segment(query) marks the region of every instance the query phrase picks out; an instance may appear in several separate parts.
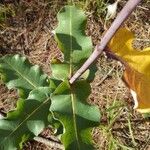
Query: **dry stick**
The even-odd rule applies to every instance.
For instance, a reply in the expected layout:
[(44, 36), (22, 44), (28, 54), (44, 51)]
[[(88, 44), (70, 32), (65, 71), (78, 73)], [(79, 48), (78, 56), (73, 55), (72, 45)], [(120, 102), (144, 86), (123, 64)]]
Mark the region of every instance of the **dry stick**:
[(103, 38), (102, 38), (100, 43), (96, 46), (94, 51), (91, 55), (83, 65), (71, 78), (69, 82), (71, 83), (69, 84), (72, 84), (86, 71), (93, 62), (97, 59), (108, 43), (113, 36), (119, 28), (121, 25), (127, 18), (139, 3), (142, 0), (129, 0), (121, 11), (118, 15), (116, 19), (114, 21), (111, 26), (106, 33)]
[(115, 68), (115, 66), (112, 67), (114, 68), (111, 68), (107, 74), (101, 79), (99, 83), (96, 84), (96, 86), (100, 86), (107, 78)]
[(49, 140), (42, 137), (38, 137), (40, 136), (36, 137), (35, 136), (34, 140), (41, 143), (45, 144), (46, 146), (50, 146), (50, 147), (59, 149), (64, 150), (64, 146), (61, 144), (54, 141)]

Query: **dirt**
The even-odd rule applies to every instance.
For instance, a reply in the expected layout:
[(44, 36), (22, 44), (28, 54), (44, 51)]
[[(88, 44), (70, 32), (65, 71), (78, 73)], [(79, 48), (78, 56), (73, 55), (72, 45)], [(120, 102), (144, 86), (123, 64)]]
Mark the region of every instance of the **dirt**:
[[(102, 56), (98, 59), (97, 64), (98, 70), (95, 78), (91, 85), (92, 89), (92, 92), (89, 98), (90, 103), (98, 105), (102, 113), (102, 125), (108, 127), (110, 123), (110, 114), (106, 111), (116, 100), (116, 103), (122, 106), (114, 110), (119, 112), (114, 122), (110, 128), (111, 132), (106, 130), (103, 128), (96, 128), (93, 132), (93, 139), (98, 150), (107, 150), (112, 135), (114, 139), (118, 141), (123, 145), (131, 147), (138, 150), (150, 150), (150, 118), (144, 119), (142, 115), (133, 110), (133, 101), (128, 89), (122, 81), (123, 67), (120, 63), (111, 59), (107, 59), (103, 53)], [(27, 57), (33, 64), (37, 64), (41, 67), (43, 71), (50, 75), (50, 70), (49, 65), (51, 60), (56, 57), (62, 59), (61, 54), (57, 48), (57, 44), (54, 39), (53, 31), (57, 25), (57, 20), (56, 15), (58, 11), (66, 2), (59, 0), (57, 2), (45, 1), (22, 1), (18, 4), (10, 3), (16, 10), (16, 16), (8, 18), (4, 28), (0, 32), (0, 55), (3, 56), (7, 54), (14, 54), (18, 53)], [(148, 3), (143, 2), (135, 11), (126, 22), (124, 25), (128, 27), (136, 33), (137, 39), (134, 45), (137, 47), (142, 48), (150, 44), (148, 40), (150, 38), (149, 25), (149, 12)], [(110, 25), (113, 20), (108, 21), (104, 29), (104, 14), (98, 18), (93, 15), (91, 8), (90, 7), (87, 14), (88, 18), (87, 35), (91, 35), (94, 47), (99, 42), (103, 33)], [(17, 92), (13, 90), (8, 90), (1, 82), (0, 87), (0, 111), (5, 113), (14, 108), (17, 100)], [(24, 149), (29, 150), (33, 150), (35, 149), (40, 150), (53, 149), (35, 141), (26, 142)], [(133, 144), (129, 129), (128, 122), (130, 116), (131, 126), (136, 145)], [(48, 128), (44, 133), (43, 137), (47, 138), (51, 133)], [(122, 8), (126, 1), (122, 0), (120, 3), (118, 11)]]

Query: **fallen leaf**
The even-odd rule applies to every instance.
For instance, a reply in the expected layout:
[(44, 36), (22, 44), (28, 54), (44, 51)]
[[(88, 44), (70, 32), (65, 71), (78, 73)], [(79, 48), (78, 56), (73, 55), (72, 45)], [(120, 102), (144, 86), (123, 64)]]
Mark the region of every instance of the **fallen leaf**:
[(114, 19), (116, 15), (118, 6), (118, 4), (120, 0), (118, 0), (112, 4), (107, 5), (107, 9), (106, 20)]
[(108, 47), (110, 51), (111, 52), (125, 65), (124, 80), (132, 92), (131, 92), (133, 96), (135, 103), (135, 107), (139, 112), (144, 113), (150, 112), (150, 47), (146, 48), (142, 50), (135, 49), (132, 44), (134, 39), (134, 35), (132, 32), (125, 28), (122, 28), (118, 30), (118, 31), (112, 39), (109, 44)]

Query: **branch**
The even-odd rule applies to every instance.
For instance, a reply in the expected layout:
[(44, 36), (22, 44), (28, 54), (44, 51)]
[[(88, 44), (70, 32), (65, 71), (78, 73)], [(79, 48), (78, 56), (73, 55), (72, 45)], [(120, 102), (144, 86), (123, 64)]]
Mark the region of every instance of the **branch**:
[(69, 82), (71, 83), (69, 84), (73, 84), (89, 67), (99, 56), (105, 48), (108, 43), (119, 28), (122, 24), (128, 17), (136, 7), (139, 3), (142, 0), (129, 0), (121, 11), (116, 18), (109, 29), (108, 30), (104, 36), (101, 40), (101, 42), (96, 46), (94, 51), (91, 55), (83, 65), (71, 78)]
[(50, 146), (50, 147), (59, 149), (64, 150), (64, 149), (63, 145), (54, 141), (49, 140), (42, 137), (38, 137), (40, 136), (36, 137), (35, 136), (34, 140), (41, 143), (45, 144), (46, 146)]

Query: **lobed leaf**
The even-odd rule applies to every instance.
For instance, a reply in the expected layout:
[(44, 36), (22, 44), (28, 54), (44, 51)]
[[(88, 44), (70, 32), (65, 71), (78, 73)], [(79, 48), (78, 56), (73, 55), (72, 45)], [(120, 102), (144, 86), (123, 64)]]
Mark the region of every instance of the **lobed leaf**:
[[(57, 17), (59, 22), (58, 26), (55, 31), (55, 38), (58, 43), (58, 46), (63, 53), (64, 55), (64, 62), (61, 64), (56, 64), (58, 63), (52, 64), (51, 63), (51, 68), (53, 73), (53, 77), (59, 79), (59, 80), (63, 80), (67, 79), (72, 76), (75, 71), (80, 68), (84, 61), (89, 57), (92, 52), (92, 45), (91, 38), (87, 37), (85, 34), (86, 17), (82, 11), (77, 9), (75, 6), (66, 6), (59, 12)], [(61, 72), (59, 71), (61, 68)]]
[(82, 149), (92, 150), (94, 149), (92, 141), (91, 129), (99, 124), (100, 120), (100, 114), (99, 110), (97, 106), (90, 106), (86, 101), (90, 93), (90, 85), (86, 80), (92, 80), (94, 76), (96, 71), (95, 66), (91, 67), (75, 84), (70, 86), (68, 80), (90, 55), (92, 51), (92, 43), (90, 38), (86, 36), (84, 30), (85, 30), (86, 20), (84, 13), (73, 6), (67, 6), (62, 9), (58, 15), (59, 24), (55, 31), (56, 31), (55, 37), (58, 43), (59, 48), (63, 52), (64, 56), (64, 62), (56, 61), (51, 65), (52, 73), (51, 88), (53, 89), (53, 93), (51, 97), (51, 102), (50, 111), (54, 113), (54, 118), (58, 119), (62, 124), (64, 128), (64, 132), (61, 137), (61, 140), (64, 145), (66, 150), (84, 150)]
[(49, 99), (50, 89), (47, 87), (42, 87), (44, 88), (39, 88), (34, 90), (30, 93), (29, 98), (25, 100), (21, 99), (20, 98), (17, 102), (17, 106), (16, 110), (10, 111), (7, 115), (7, 117), (1, 120), (0, 121), (0, 149), (3, 150), (17, 150), (17, 148), (22, 149), (22, 144), (29, 139), (30, 139), (36, 136), (41, 132), (42, 132), (45, 127), (49, 124), (48, 119), (50, 103), (50, 97)]
[(62, 82), (54, 92), (51, 97), (51, 105), (50, 109), (54, 114), (55, 118), (59, 119), (62, 123), (65, 129), (65, 131), (61, 138), (66, 150), (84, 150), (82, 149), (90, 150), (94, 150), (93, 146), (91, 132), (91, 128), (98, 125), (100, 121), (100, 114), (99, 110), (97, 106), (90, 106), (86, 101), (86, 100), (90, 93), (90, 86), (87, 82), (83, 80), (84, 81), (79, 81), (74, 84), (71, 87), (67, 81)]
[(125, 67), (126, 69), (124, 73), (124, 77), (125, 81), (131, 90), (131, 92), (135, 101), (135, 108), (137, 108), (137, 110), (144, 113), (149, 112), (150, 112), (150, 92), (149, 94), (150, 88), (150, 47), (146, 48), (142, 50), (138, 50), (134, 48), (133, 47), (132, 42), (133, 44), (134, 37), (133, 33), (129, 31), (129, 30), (125, 28), (121, 28), (115, 35), (108, 45), (110, 49), (110, 51), (114, 53), (118, 58), (119, 56), (119, 60), (125, 64)]
[(0, 72), (2, 75), (3, 80), (9, 89), (15, 88), (20, 89), (21, 92), (22, 90), (22, 96), (24, 96), (26, 98), (31, 90), (41, 87), (46, 86), (48, 86), (47, 80), (46, 82), (47, 76), (44, 74), (43, 74), (39, 67), (40, 66), (34, 65), (36, 66), (32, 66), (25, 57), (22, 57), (18, 55), (10, 56), (12, 55), (6, 55), (0, 59)]

